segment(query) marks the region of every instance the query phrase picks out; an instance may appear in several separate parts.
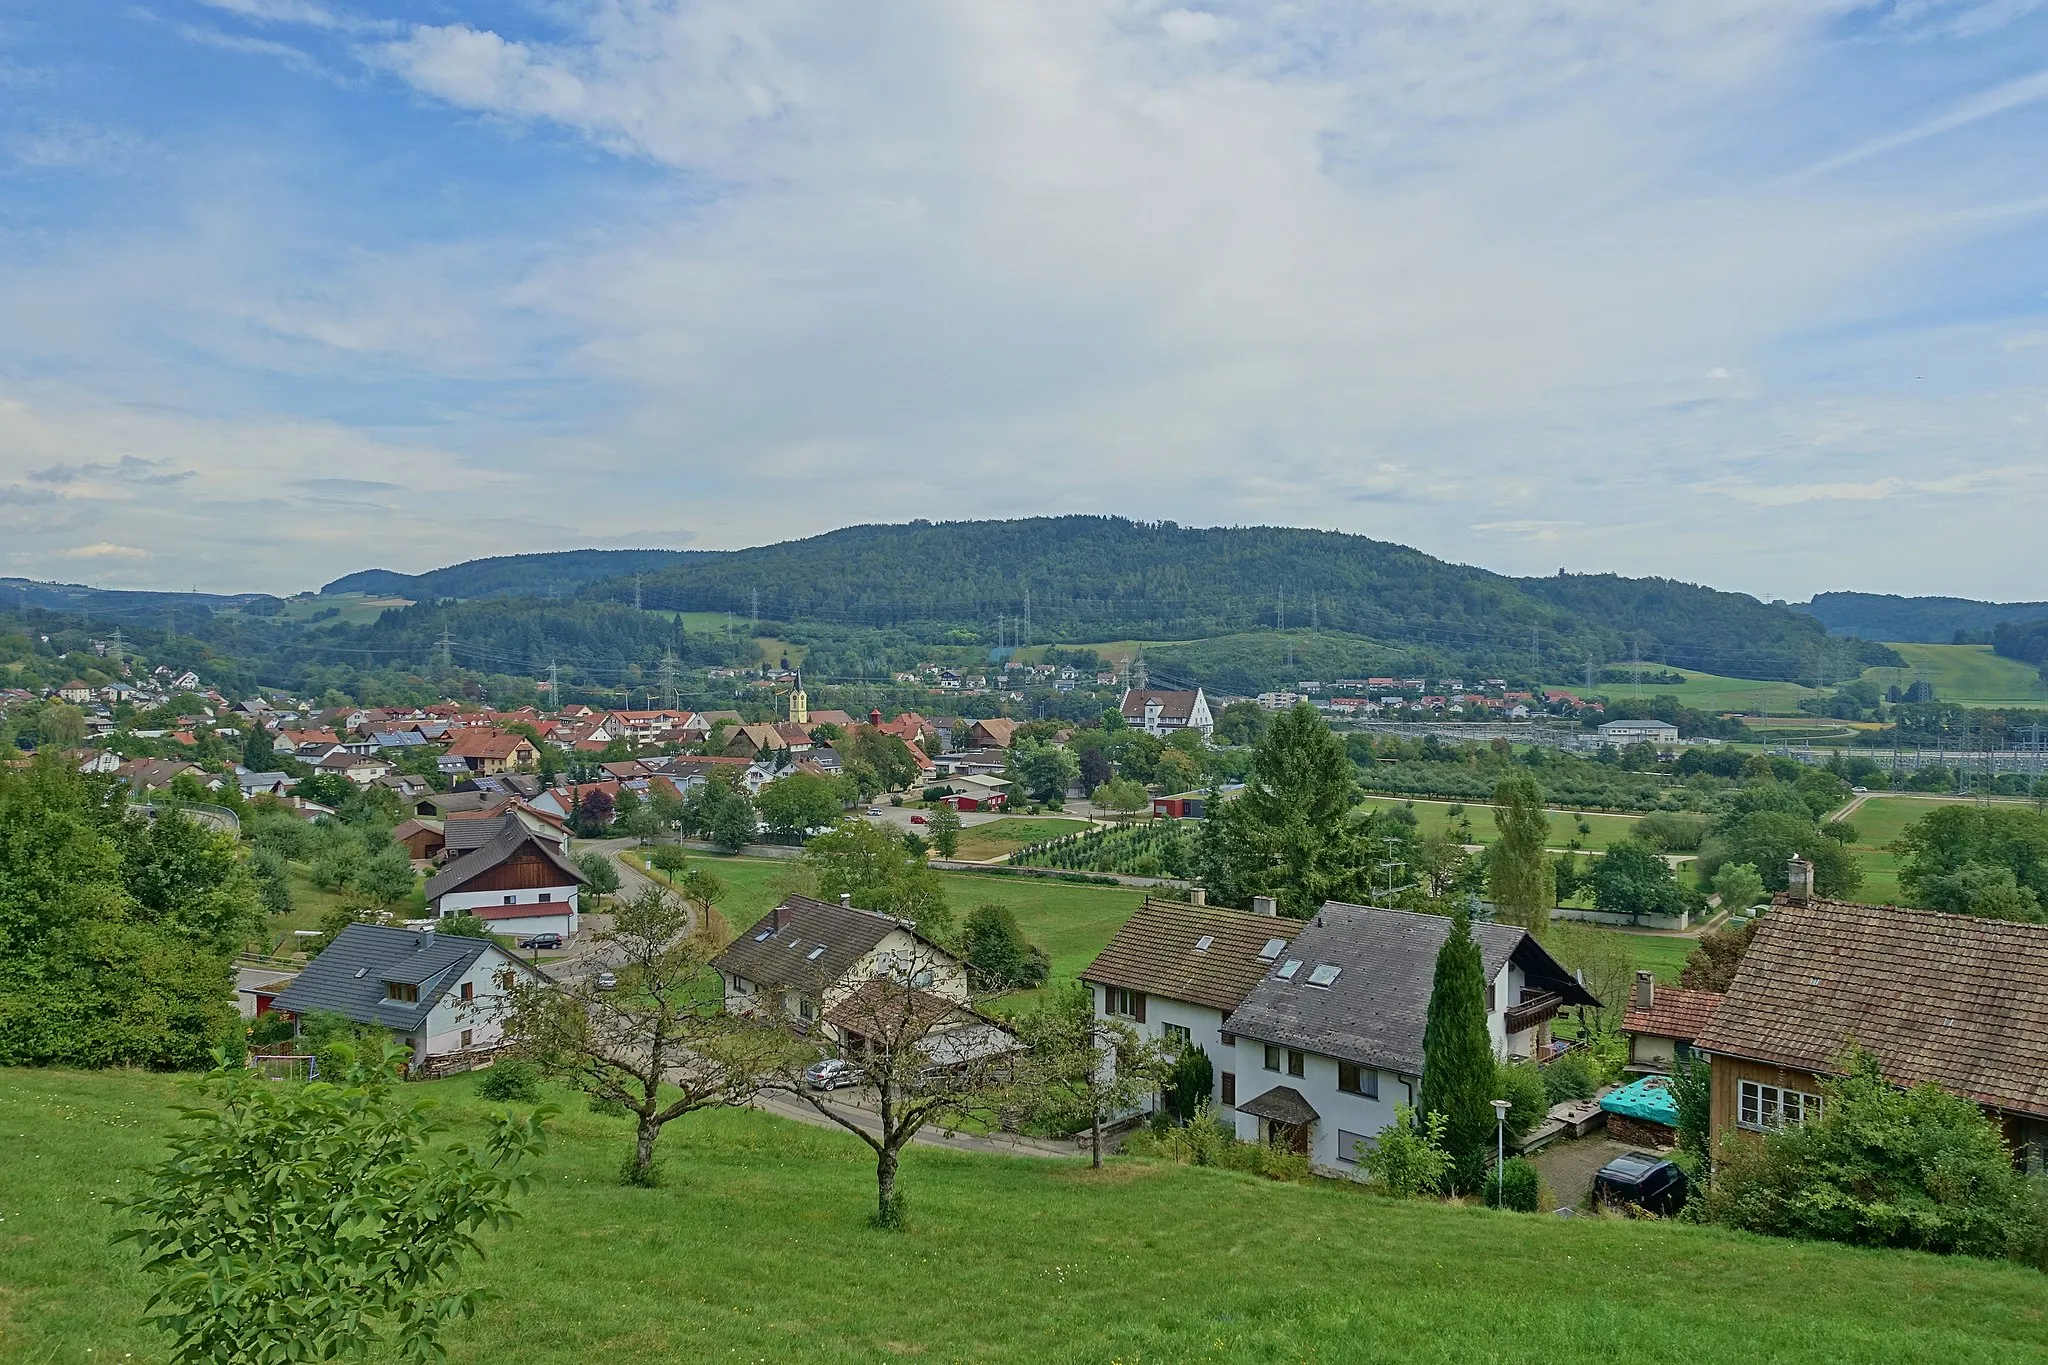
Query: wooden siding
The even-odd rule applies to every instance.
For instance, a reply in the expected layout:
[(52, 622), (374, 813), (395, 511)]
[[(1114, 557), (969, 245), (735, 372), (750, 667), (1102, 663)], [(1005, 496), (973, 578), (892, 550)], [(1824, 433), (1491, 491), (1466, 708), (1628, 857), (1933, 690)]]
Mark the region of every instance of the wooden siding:
[(562, 871), (546, 859), (531, 853), (521, 853), (478, 874), (451, 891), (472, 892), (499, 890), (516, 890), (564, 886), (570, 884)]
[(1821, 1077), (1813, 1072), (1718, 1054), (1712, 1057), (1710, 1122), (1711, 1142), (1717, 1148), (1725, 1135), (1754, 1132), (1739, 1128), (1737, 1122), (1738, 1084), (1745, 1080), (1816, 1095), (1821, 1092)]

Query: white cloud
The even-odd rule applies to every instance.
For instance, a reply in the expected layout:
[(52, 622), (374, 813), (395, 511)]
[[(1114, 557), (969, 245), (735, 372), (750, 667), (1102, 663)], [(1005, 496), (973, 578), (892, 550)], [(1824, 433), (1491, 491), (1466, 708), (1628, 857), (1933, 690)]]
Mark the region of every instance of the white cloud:
[(102, 541), (61, 551), (62, 558), (92, 560), (107, 559), (140, 560), (149, 558), (148, 552), (139, 548)]

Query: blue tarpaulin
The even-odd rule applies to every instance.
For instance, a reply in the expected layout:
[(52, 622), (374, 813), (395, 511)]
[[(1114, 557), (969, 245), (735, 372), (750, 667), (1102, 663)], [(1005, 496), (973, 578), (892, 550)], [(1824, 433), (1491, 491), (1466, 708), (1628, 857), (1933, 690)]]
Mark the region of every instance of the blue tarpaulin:
[(1600, 1100), (1601, 1108), (1607, 1112), (1635, 1119), (1676, 1127), (1679, 1118), (1677, 1106), (1668, 1088), (1668, 1079), (1660, 1076), (1645, 1076), (1604, 1096)]

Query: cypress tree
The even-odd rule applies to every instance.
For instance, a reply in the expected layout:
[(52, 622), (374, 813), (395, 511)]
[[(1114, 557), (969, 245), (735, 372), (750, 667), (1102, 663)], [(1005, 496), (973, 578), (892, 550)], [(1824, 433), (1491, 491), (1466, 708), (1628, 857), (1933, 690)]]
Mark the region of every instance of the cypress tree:
[(1499, 780), (1494, 793), (1495, 822), (1501, 836), (1487, 853), (1487, 882), (1498, 920), (1519, 925), (1540, 941), (1546, 936), (1551, 909), (1556, 903), (1555, 874), (1545, 850), (1549, 828), (1541, 786), (1531, 774), (1513, 772)]
[(1437, 956), (1424, 1036), (1424, 1064), (1420, 1100), (1423, 1114), (1442, 1113), (1446, 1120), (1446, 1147), (1454, 1159), (1454, 1179), (1459, 1190), (1469, 1192), (1483, 1183), (1486, 1158), (1492, 1148), (1495, 1120), (1492, 1108), (1496, 1065), (1486, 1021), (1484, 968), (1481, 950), (1472, 935), (1466, 912), (1460, 907), (1452, 917), (1450, 933)]

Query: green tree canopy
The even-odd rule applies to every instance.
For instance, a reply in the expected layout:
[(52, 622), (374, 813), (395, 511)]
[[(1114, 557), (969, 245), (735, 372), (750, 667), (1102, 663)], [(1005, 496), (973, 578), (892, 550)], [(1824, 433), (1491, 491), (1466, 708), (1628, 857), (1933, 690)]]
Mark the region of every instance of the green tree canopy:
[(1500, 837), (1488, 850), (1486, 865), (1488, 887), (1499, 920), (1521, 926), (1540, 941), (1545, 937), (1556, 898), (1554, 874), (1546, 850), (1549, 828), (1541, 787), (1533, 775), (1523, 772), (1505, 775), (1494, 791), (1495, 822)]
[(1493, 1140), (1496, 1064), (1486, 1019), (1486, 984), (1481, 951), (1471, 933), (1469, 921), (1461, 909), (1452, 916), (1450, 932), (1437, 956), (1424, 1033), (1424, 1069), (1421, 1081), (1420, 1108), (1425, 1115), (1444, 1116), (1444, 1146), (1453, 1159), (1458, 1189), (1476, 1189)]
[(801, 835), (812, 829), (830, 827), (838, 822), (844, 810), (844, 784), (837, 778), (818, 773), (792, 772), (765, 785), (754, 799), (760, 814), (774, 832), (787, 836)]
[(819, 897), (830, 902), (847, 893), (857, 908), (914, 920), (923, 936), (943, 945), (951, 943), (954, 920), (937, 873), (888, 832), (860, 819), (847, 819), (826, 834), (812, 838), (805, 846), (802, 863), (816, 875)]

